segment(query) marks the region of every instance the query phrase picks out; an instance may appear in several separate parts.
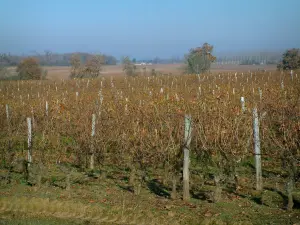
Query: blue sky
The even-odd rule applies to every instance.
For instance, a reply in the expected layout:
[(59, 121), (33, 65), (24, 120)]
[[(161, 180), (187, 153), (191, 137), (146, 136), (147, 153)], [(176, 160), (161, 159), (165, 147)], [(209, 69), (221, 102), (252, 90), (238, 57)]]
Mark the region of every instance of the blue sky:
[(181, 56), (191, 48), (202, 45), (202, 43), (207, 42), (214, 45), (216, 52), (239, 51), (280, 50), (292, 47), (300, 47), (300, 0), (215, 0), (211, 1), (189, 0), (80, 0), (0, 0), (0, 52), (10, 52), (14, 54), (27, 54), (33, 51), (42, 52), (46, 49), (59, 53), (76, 51), (105, 53), (114, 55), (118, 57), (126, 55), (139, 58), (161, 56), (159, 57)]

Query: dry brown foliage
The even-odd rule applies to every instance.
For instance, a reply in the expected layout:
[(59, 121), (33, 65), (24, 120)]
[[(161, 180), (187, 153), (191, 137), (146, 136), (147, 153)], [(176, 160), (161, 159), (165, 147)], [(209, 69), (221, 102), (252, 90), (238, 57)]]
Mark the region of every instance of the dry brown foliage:
[(28, 57), (21, 61), (17, 68), (17, 71), (19, 74), (20, 79), (25, 80), (38, 80), (42, 79), (42, 70), (37, 59), (33, 57)]
[[(104, 166), (130, 168), (133, 172), (133, 180), (147, 180), (147, 172), (151, 170), (161, 174), (167, 181), (172, 174), (178, 176), (182, 162), (182, 152), (184, 124), (184, 114), (191, 114), (193, 130), (191, 148), (192, 160), (191, 169), (200, 168), (201, 173), (219, 175), (224, 183), (232, 179), (240, 162), (253, 157), (252, 109), (257, 106), (260, 116), (261, 142), (263, 167), (281, 167), (282, 162), (286, 162), (282, 168), (297, 180), (299, 173), (299, 151), (300, 129), (299, 78), (295, 76), (292, 81), (289, 74), (277, 73), (246, 72), (248, 73), (228, 73), (178, 76), (116, 77), (96, 79), (64, 80), (58, 82), (42, 81), (22, 81), (0, 82), (0, 98), (1, 156), (2, 162), (9, 164), (15, 158), (26, 157), (27, 136), (26, 117), (33, 117), (33, 160), (49, 165), (59, 162), (66, 162), (84, 168), (88, 167), (93, 143), (97, 168), (100, 169)], [(96, 114), (97, 119), (95, 137), (91, 139), (91, 124), (92, 114)], [(242, 113), (240, 99), (241, 95), (246, 99), (246, 111)], [(8, 121), (5, 112), (5, 104), (9, 104), (10, 112)], [(45, 112), (45, 101), (49, 102), (49, 116)], [(259, 88), (263, 93), (260, 98)], [(75, 92), (79, 93), (77, 98)]]

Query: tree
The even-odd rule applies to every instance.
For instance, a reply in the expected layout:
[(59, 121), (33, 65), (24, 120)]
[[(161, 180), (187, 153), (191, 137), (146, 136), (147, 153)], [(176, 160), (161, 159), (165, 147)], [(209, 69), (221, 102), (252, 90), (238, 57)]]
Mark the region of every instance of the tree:
[(6, 67), (9, 63), (9, 56), (6, 54), (0, 54), (0, 80), (5, 79), (7, 78), (9, 73), (8, 72), (8, 71)]
[(136, 67), (131, 61), (129, 57), (127, 56), (128, 57), (124, 57), (122, 61), (123, 67), (123, 71), (127, 74), (125, 75), (132, 76), (136, 75)]
[(7, 79), (10, 75), (10, 74), (9, 70), (5, 67), (0, 65), (0, 80)]
[(299, 69), (300, 67), (300, 49), (293, 48), (293, 49), (286, 50), (282, 57), (282, 61), (277, 65), (278, 70), (292, 70)]
[(70, 59), (71, 71), (70, 78), (75, 78), (79, 76), (81, 72), (81, 62), (80, 55), (78, 54), (72, 54), (71, 58)]
[(45, 61), (47, 65), (51, 65), (52, 61), (51, 63), (52, 59), (52, 52), (50, 50), (46, 50), (44, 51), (45, 55)]
[(105, 63), (105, 59), (104, 56), (100, 55), (94, 55), (88, 58), (85, 66), (83, 70), (84, 76), (86, 76), (94, 78), (98, 77), (100, 74), (102, 69), (102, 65), (106, 64)]
[(217, 58), (212, 55), (213, 47), (214, 46), (207, 44), (209, 43), (205, 43), (201, 46), (203, 47), (198, 47), (190, 50), (189, 55), (188, 53), (185, 57), (186, 71), (189, 73), (202, 73), (207, 72), (210, 68), (212, 62)]
[(117, 63), (117, 59), (113, 56), (107, 55), (103, 55), (105, 59), (105, 64), (108, 65), (116, 65)]
[(82, 58), (80, 54), (73, 54), (71, 57), (70, 61), (71, 67), (71, 71), (70, 78), (85, 78), (90, 77), (95, 78), (99, 76), (101, 72), (102, 68), (102, 67), (105, 63), (105, 59), (104, 55), (91, 55), (87, 56), (87, 58), (85, 64), (83, 64), (81, 58)]
[(33, 57), (27, 57), (20, 62), (17, 67), (17, 71), (20, 79), (29, 80), (39, 80), (43, 78), (43, 73), (41, 68), (37, 59)]

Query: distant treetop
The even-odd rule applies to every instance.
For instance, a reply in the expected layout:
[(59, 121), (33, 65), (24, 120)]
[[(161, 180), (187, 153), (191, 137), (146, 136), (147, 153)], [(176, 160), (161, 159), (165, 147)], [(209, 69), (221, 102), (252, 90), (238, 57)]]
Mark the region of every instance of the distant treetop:
[(277, 65), (278, 70), (292, 70), (299, 69), (300, 67), (300, 49), (292, 48), (294, 49), (289, 49), (284, 53), (282, 57), (282, 61)]
[(185, 59), (186, 67), (186, 72), (189, 73), (202, 73), (206, 72), (210, 69), (211, 63), (215, 61), (216, 57), (212, 55), (213, 47), (213, 46), (207, 43), (203, 43), (202, 47), (191, 48), (189, 54), (185, 56), (186, 60)]

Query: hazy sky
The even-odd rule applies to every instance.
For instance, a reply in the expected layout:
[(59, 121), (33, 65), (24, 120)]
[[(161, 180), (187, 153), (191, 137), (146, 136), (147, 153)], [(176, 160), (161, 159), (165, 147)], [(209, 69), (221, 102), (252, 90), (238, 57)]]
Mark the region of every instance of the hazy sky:
[(0, 0), (0, 52), (9, 52), (14, 54), (29, 53), (33, 51), (43, 52), (45, 48), (58, 53), (75, 51), (92, 52), (100, 52), (114, 55), (118, 57), (128, 55), (135, 57), (158, 57), (181, 56), (191, 48), (202, 45), (202, 43), (207, 42), (214, 45), (216, 52), (254, 50), (275, 50), (293, 47), (300, 47), (300, 0), (165, 0), (43, 0)]

